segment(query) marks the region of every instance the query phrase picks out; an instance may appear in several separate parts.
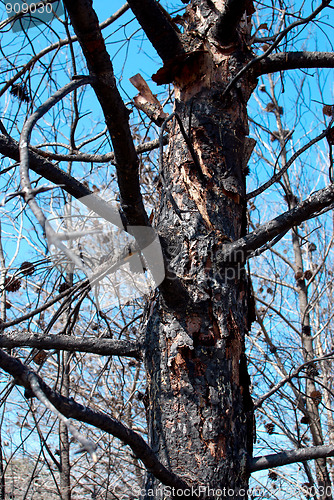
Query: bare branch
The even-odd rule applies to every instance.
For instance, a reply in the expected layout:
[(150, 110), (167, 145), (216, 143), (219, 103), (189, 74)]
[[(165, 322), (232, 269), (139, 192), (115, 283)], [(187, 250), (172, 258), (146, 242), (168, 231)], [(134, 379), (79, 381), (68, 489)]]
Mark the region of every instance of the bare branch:
[(88, 0), (65, 0), (64, 3), (69, 14), (73, 28), (77, 36), (86, 60), (89, 72), (96, 80), (92, 86), (101, 105), (113, 145), (117, 167), (116, 167), (121, 198), (121, 204), (130, 226), (149, 226), (148, 217), (145, 210), (140, 190), (139, 175), (139, 163), (129, 127), (129, 112), (124, 103), (117, 88), (112, 65), (99, 25), (97, 16), (92, 6), (92, 2)]
[(81, 86), (92, 82), (92, 78), (86, 77), (69, 83), (59, 90), (35, 111), (29, 118), (24, 125), (21, 133), (19, 146), (20, 154), (20, 175), (22, 190), (24, 192), (25, 200), (29, 205), (39, 222), (45, 231), (45, 225), (46, 219), (35, 201), (29, 175), (29, 152), (28, 148), (30, 141), (32, 130), (38, 120), (69, 93), (75, 89)]
[(87, 451), (90, 455), (94, 463), (97, 463), (96, 447), (95, 443), (81, 435), (81, 433), (76, 430), (68, 419), (51, 403), (44, 393), (41, 387), (40, 381), (36, 374), (31, 371), (28, 375), (28, 379), (30, 383), (31, 390), (41, 403), (48, 409), (57, 416), (60, 421), (63, 422), (74, 437), (81, 445), (83, 450)]
[(284, 52), (270, 55), (264, 58), (255, 65), (254, 71), (256, 76), (269, 73), (293, 69), (308, 68), (334, 68), (334, 54), (330, 52), (316, 52), (318, 51), (310, 52), (303, 51), (301, 52)]
[[(127, 222), (122, 211), (115, 213), (115, 208), (86, 187), (76, 179), (39, 155), (29, 148), (29, 166), (35, 173), (56, 184), (61, 185), (63, 189), (77, 199), (101, 217), (113, 224), (117, 224), (120, 215), (123, 226), (119, 229), (124, 229)], [(164, 254), (166, 271), (166, 278), (161, 284), (159, 288), (170, 303), (175, 300), (175, 303), (183, 304), (187, 294), (177, 278), (169, 269), (166, 256), (168, 251), (163, 238), (161, 237), (162, 250)], [(0, 153), (19, 162), (19, 154), (18, 143), (13, 139), (9, 137), (0, 135)], [(13, 326), (18, 323), (35, 315), (35, 311), (25, 315), (18, 319), (7, 323), (1, 326), (6, 327)], [(44, 306), (36, 310), (36, 314), (48, 307), (65, 296), (67, 291), (55, 298)], [(165, 144), (166, 140), (166, 136), (162, 136), (159, 140), (154, 141), (154, 147), (158, 147), (159, 143)], [(142, 146), (138, 146), (139, 151)]]
[(225, 250), (222, 255), (222, 262), (229, 263), (244, 262), (251, 253), (253, 251), (259, 248), (275, 238), (275, 237), (310, 218), (314, 216), (324, 209), (331, 206), (334, 202), (334, 185), (332, 184), (318, 191), (299, 204), (294, 208), (280, 215), (274, 219), (259, 226), (256, 230), (240, 239), (230, 244), (225, 244)]
[(256, 67), (263, 60), (272, 53), (282, 40), (284, 40), (287, 34), (293, 29), (297, 27), (308, 23), (312, 21), (322, 10), (328, 6), (331, 0), (323, 0), (319, 6), (307, 17), (303, 19), (296, 21), (288, 26), (282, 31), (280, 33), (275, 40), (265, 52), (252, 60), (237, 73), (230, 82), (224, 90), (222, 96), (226, 95), (229, 91), (241, 77), (243, 75), (251, 68)]
[(91, 425), (114, 436), (122, 441), (131, 448), (137, 458), (141, 460), (147, 469), (159, 480), (164, 484), (176, 488), (183, 489), (190, 488), (187, 484), (175, 474), (167, 469), (160, 463), (155, 454), (149, 446), (138, 433), (125, 426), (120, 422), (101, 412), (96, 411), (77, 403), (73, 400), (60, 395), (43, 382), (43, 380), (17, 359), (10, 356), (0, 349), (0, 367), (9, 374), (13, 376), (16, 383), (25, 387), (28, 391), (32, 391), (31, 382), (31, 374), (36, 378), (41, 389), (53, 406), (66, 417), (74, 419)]
[(246, 0), (227, 0), (225, 3), (225, 7), (224, 11), (219, 18), (214, 31), (215, 38), (220, 41), (223, 45), (227, 45), (231, 43), (235, 40), (237, 34), (236, 29), (246, 8)]
[(321, 140), (326, 137), (334, 121), (334, 116), (329, 123), (326, 129), (320, 134), (298, 150), (285, 164), (283, 168), (279, 172), (272, 176), (272, 178), (264, 184), (255, 190), (248, 194), (247, 193), (246, 199), (248, 200), (252, 198), (257, 196), (263, 192), (273, 184), (279, 180), (282, 176), (299, 156), (313, 145)]
[[(44, 158), (57, 161), (85, 162), (104, 163), (108, 162), (112, 164), (116, 165), (115, 154), (111, 152), (104, 154), (92, 154), (79, 152), (79, 151), (74, 154), (65, 154), (55, 153), (47, 151), (32, 146), (28, 148)], [(154, 140), (143, 143), (138, 145), (135, 149), (138, 154), (148, 152), (158, 148), (160, 140), (155, 138)], [(163, 145), (167, 144), (168, 137), (166, 134), (163, 138)], [(1, 151), (1, 135), (0, 137), (0, 153)]]
[[(27, 71), (34, 66), (36, 62), (46, 55), (54, 50), (57, 50), (64, 46), (77, 41), (78, 40), (76, 36), (74, 36), (69, 39), (68, 38), (59, 40), (59, 41), (45, 48), (31, 58), (29, 62), (22, 67), (13, 77), (9, 79), (3, 87), (0, 92), (0, 97)], [(100, 29), (104, 29), (118, 19), (129, 9), (129, 5), (126, 2), (122, 7), (106, 20), (100, 24)]]
[[(83, 184), (73, 177), (39, 155), (34, 152), (29, 147), (29, 168), (54, 184), (61, 185), (65, 191), (77, 199), (81, 199), (82, 203), (106, 220), (115, 224), (118, 219), (118, 213), (115, 217), (115, 208), (91, 191)], [(9, 137), (0, 135), (0, 153), (16, 161), (19, 161), (19, 146), (16, 140)], [(122, 221), (125, 225), (125, 220)], [(122, 219), (122, 212), (120, 214)]]
[(154, 0), (131, 0), (127, 2), (150, 41), (163, 61), (166, 62), (176, 57), (185, 53), (176, 25), (173, 25), (171, 20), (159, 4)]
[(73, 261), (80, 269), (82, 266), (81, 260), (55, 237), (55, 232), (47, 220), (41, 209), (36, 202), (34, 192), (31, 185), (29, 174), (29, 145), (33, 127), (39, 119), (68, 94), (72, 91), (81, 86), (87, 84), (92, 83), (94, 77), (83, 77), (65, 85), (54, 94), (31, 115), (25, 123), (22, 129), (19, 145), (20, 155), (20, 179), (23, 195), (33, 213), (42, 227), (45, 234), (49, 236), (49, 241), (51, 241), (73, 260)]
[(276, 384), (265, 394), (259, 398), (254, 402), (254, 409), (261, 407), (264, 401), (270, 397), (280, 389), (284, 385), (289, 382), (294, 378), (298, 376), (301, 371), (311, 364), (327, 359), (333, 356), (334, 352), (332, 352), (320, 358), (314, 358), (310, 361), (306, 362), (301, 365), (295, 370)]
[(259, 457), (252, 458), (249, 462), (248, 471), (252, 473), (253, 472), (286, 465), (299, 462), (321, 458), (331, 457), (334, 456), (334, 445), (327, 446), (325, 445), (318, 446), (287, 451), (275, 454)]
[(0, 332), (9, 327), (14, 326), (26, 320), (31, 318), (50, 307), (55, 303), (62, 299), (74, 294), (76, 292), (87, 287), (89, 283), (89, 280), (85, 280), (85, 281), (77, 283), (77, 284), (67, 289), (49, 301), (44, 303), (43, 305), (26, 314), (12, 320), (0, 324)]
[(115, 340), (102, 338), (90, 337), (81, 338), (65, 335), (54, 335), (40, 334), (28, 332), (15, 332), (12, 331), (8, 334), (2, 331), (0, 339), (0, 347), (12, 348), (17, 347), (29, 347), (47, 350), (52, 349), (63, 350), (71, 352), (83, 352), (111, 356), (122, 356), (133, 357), (139, 359), (141, 356), (141, 343), (124, 340)]

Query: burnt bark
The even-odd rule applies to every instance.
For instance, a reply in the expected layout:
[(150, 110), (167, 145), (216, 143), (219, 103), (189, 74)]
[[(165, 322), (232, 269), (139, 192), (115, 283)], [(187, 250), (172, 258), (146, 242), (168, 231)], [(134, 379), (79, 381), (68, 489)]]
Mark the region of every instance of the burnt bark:
[(307, 68), (334, 68), (334, 54), (330, 52), (319, 52), (315, 51), (311, 52), (303, 51), (298, 52), (287, 52), (272, 54), (262, 59), (259, 63), (255, 65), (254, 70), (255, 75), (258, 76), (269, 73), (294, 69)]
[(246, 8), (247, 0), (226, 0), (225, 7), (224, 11), (219, 18), (214, 29), (214, 35), (224, 46), (233, 42), (237, 39), (237, 28), (243, 14)]
[[(221, 270), (218, 257), (226, 244), (245, 236), (246, 222), (245, 154), (248, 130), (246, 105), (251, 91), (250, 82), (244, 81), (227, 97), (220, 99), (229, 77), (248, 61), (249, 54), (239, 46), (230, 54), (216, 50), (216, 42), (199, 55), (200, 65), (185, 65), (174, 81), (176, 102), (174, 111), (187, 130), (199, 162), (200, 173), (175, 118), (171, 127), (168, 150), (163, 165), (163, 175), (180, 213), (177, 212), (162, 188), (161, 205), (156, 221), (159, 232), (166, 242), (171, 267), (187, 290), (188, 301), (179, 308), (168, 307), (160, 295), (147, 316), (146, 349), (145, 356), (148, 379), (148, 416), (150, 444), (161, 462), (196, 489), (201, 486), (201, 498), (215, 498), (216, 492), (227, 486), (234, 491), (234, 498), (243, 498), (248, 482), (247, 462), (252, 453), (253, 417), (253, 404), (250, 396), (244, 340), (250, 325), (249, 296), (249, 282), (242, 264)], [(212, 10), (210, 16), (202, 17), (205, 2), (194, 2), (187, 10), (192, 28), (200, 23), (200, 30), (212, 30), (220, 12)], [(159, 488), (159, 483), (149, 473), (146, 484), (147, 500), (152, 490)], [(174, 498), (182, 498), (182, 491), (174, 493)]]

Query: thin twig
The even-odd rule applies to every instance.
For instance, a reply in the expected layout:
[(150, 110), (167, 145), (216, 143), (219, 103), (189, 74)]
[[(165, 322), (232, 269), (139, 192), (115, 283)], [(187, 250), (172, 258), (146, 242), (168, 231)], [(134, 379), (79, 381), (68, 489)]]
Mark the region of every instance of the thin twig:
[(32, 380), (35, 380), (46, 397), (64, 416), (84, 422), (112, 435), (116, 437), (131, 448), (137, 458), (142, 461), (146, 468), (159, 480), (164, 484), (179, 489), (189, 489), (189, 485), (177, 475), (165, 467), (158, 459), (156, 455), (151, 448), (138, 433), (127, 427), (117, 420), (99, 411), (95, 411), (57, 393), (44, 383), (42, 379), (19, 360), (8, 355), (0, 349), (0, 367), (15, 378), (15, 382), (30, 390), (32, 389), (31, 384)]
[(250, 193), (246, 196), (247, 201), (257, 196), (263, 192), (267, 189), (273, 184), (279, 180), (292, 164), (301, 154), (309, 149), (313, 145), (326, 137), (334, 121), (334, 117), (333, 117), (324, 131), (316, 137), (314, 138), (296, 152), (286, 163), (279, 172), (272, 176), (273, 177), (264, 184), (255, 190)]
[(284, 385), (288, 382), (290, 382), (293, 378), (297, 377), (302, 370), (309, 365), (331, 358), (334, 354), (334, 351), (333, 351), (323, 356), (318, 358), (314, 358), (311, 360), (302, 364), (295, 370), (275, 385), (266, 393), (262, 396), (257, 399), (254, 403), (254, 409), (260, 408), (265, 400), (272, 396), (275, 393)]
[(31, 390), (40, 402), (48, 409), (57, 416), (60, 421), (63, 422), (74, 437), (80, 444), (82, 447), (82, 451), (86, 451), (91, 457), (94, 463), (97, 463), (96, 447), (95, 443), (81, 435), (77, 430), (71, 423), (69, 419), (64, 416), (61, 412), (59, 412), (46, 396), (41, 388), (41, 386), (37, 377), (34, 373), (30, 371), (27, 378), (30, 383)]
[(291, 24), (284, 30), (280, 33), (275, 41), (263, 54), (253, 59), (240, 70), (230, 82), (224, 90), (221, 96), (222, 99), (230, 90), (235, 83), (252, 67), (257, 63), (269, 55), (279, 44), (282, 40), (286, 37), (287, 33), (298, 26), (309, 23), (312, 20), (326, 7), (327, 7), (331, 0), (323, 0), (321, 4), (314, 12), (304, 19), (295, 22)]
[(37, 121), (68, 94), (74, 90), (84, 85), (90, 84), (94, 81), (93, 77), (87, 76), (71, 82), (60, 89), (46, 101), (31, 115), (23, 126), (19, 142), (20, 160), (20, 178), (23, 196), (43, 229), (44, 234), (48, 237), (48, 243), (52, 243), (65, 253), (78, 267), (79, 269), (83, 268), (82, 261), (62, 243), (57, 236), (35, 199), (35, 195), (31, 185), (29, 174), (29, 145), (33, 128)]

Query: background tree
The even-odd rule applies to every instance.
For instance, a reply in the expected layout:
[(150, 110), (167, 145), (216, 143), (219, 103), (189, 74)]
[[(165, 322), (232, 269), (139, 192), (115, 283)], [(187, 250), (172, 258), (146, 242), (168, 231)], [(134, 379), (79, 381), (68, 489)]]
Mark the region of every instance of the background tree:
[[(255, 404), (262, 414), (257, 423), (263, 422), (264, 441), (275, 448), (287, 446), (283, 436), (297, 448), (304, 447), (310, 443), (322, 446), (332, 433), (331, 386), (329, 382), (331, 368), (330, 317), (327, 313), (331, 298), (327, 293), (327, 288), (331, 286), (327, 273), (331, 271), (330, 257), (332, 241), (331, 218), (323, 218), (322, 222), (310, 220), (282, 238), (277, 248), (271, 248), (272, 257), (264, 254), (261, 264), (257, 263), (253, 276), (253, 283), (258, 285), (256, 297), (258, 302), (256, 311), (259, 328), (255, 336), (250, 338), (252, 353), (250, 357), (257, 373), (253, 379), (255, 387), (257, 375), (261, 380), (260, 391), (263, 391), (263, 374), (268, 386), (269, 402), (261, 393)], [(303, 170), (308, 161), (307, 154), (303, 156), (303, 163), (296, 162), (282, 177), (282, 181), (277, 191), (277, 200), (279, 204), (295, 205), (312, 183), (322, 183), (322, 177), (327, 175), (328, 163), (321, 158), (323, 151), (318, 150), (320, 169), (310, 168)], [(279, 89), (270, 75), (267, 84), (261, 87), (263, 98), (258, 101), (263, 113), (274, 113), (277, 130), (272, 146), (259, 138), (258, 143), (262, 148), (275, 149), (274, 143), (281, 151), (281, 167), (288, 163), (287, 146), (283, 108), (279, 106), (276, 94)], [(298, 492), (306, 494), (318, 483), (331, 492), (331, 459), (326, 462), (323, 458), (315, 461), (315, 471), (306, 462), (294, 469), (289, 467), (290, 481)], [(279, 481), (284, 475), (283, 471), (269, 471), (269, 481)], [(305, 81), (296, 85), (296, 93), (304, 89)], [(255, 203), (251, 202), (251, 212), (257, 220)], [(269, 137), (273, 138), (272, 129), (266, 129)], [(325, 103), (324, 91), (322, 87), (322, 98)], [(291, 381), (290, 388), (284, 384)], [(269, 364), (274, 368), (264, 369)], [(287, 380), (283, 385), (280, 378)], [(261, 430), (258, 435), (261, 440)]]
[[(182, 2), (179, 6), (153, 0), (130, 1), (108, 19), (97, 19), (97, 5), (87, 0), (64, 1), (65, 15), (58, 20), (58, 32), (45, 24), (22, 32), (14, 47), (7, 31), (13, 20), (2, 21), (5, 66), (0, 94), (6, 97), (1, 127), (0, 152), (5, 158), (0, 178), (5, 193), (1, 229), (1, 341), (0, 366), (10, 376), (2, 392), (4, 425), (15, 417), (22, 431), (4, 428), (10, 453), (3, 451), (0, 470), (2, 499), (9, 490), (10, 467), (29, 453), (24, 496), (35, 495), (38, 488), (49, 488), (57, 497), (137, 498), (139, 484), (144, 498), (189, 497), (189, 487), (194, 498), (219, 498), (220, 490), (235, 498), (245, 498), (251, 472), (270, 469), (271, 496), (279, 478), (288, 497), (291, 484), (300, 488), (292, 494), (331, 499), (332, 425), (331, 396), (331, 289), (326, 278), (331, 271), (331, 210), (334, 200), (332, 181), (333, 107), (324, 69), (333, 67), (329, 0), (314, 4), (223, 0)], [(126, 66), (117, 74), (111, 64), (122, 44), (133, 46), (138, 33), (159, 57), (162, 65), (151, 78), (165, 90), (155, 97), (130, 60), (132, 82), (140, 94), (131, 101), (122, 82)], [(153, 263), (145, 259), (145, 249), (156, 242), (155, 233), (160, 237), (165, 273), (163, 281), (143, 298), (113, 278), (114, 295), (91, 279), (111, 276), (122, 263), (137, 286), (144, 274), (149, 275)], [(253, 459), (254, 399), (257, 412), (259, 454), (268, 456)], [(92, 425), (77, 431), (64, 417)], [(38, 447), (24, 444), (32, 432), (40, 439)], [(246, 335), (253, 391), (251, 396), (245, 344)], [(257, 305), (254, 300), (248, 267), (253, 268)], [(292, 466), (282, 472), (274, 467), (302, 462), (300, 471)], [(247, 163), (255, 162), (246, 191)], [(64, 240), (55, 233), (55, 219), (60, 221)], [(80, 442), (81, 454), (70, 445), (73, 438)], [(59, 445), (55, 436), (56, 424), (59, 418)], [(171, 489), (155, 491), (163, 484)], [(317, 43), (329, 51), (319, 52)], [(134, 266), (143, 263), (142, 273)]]

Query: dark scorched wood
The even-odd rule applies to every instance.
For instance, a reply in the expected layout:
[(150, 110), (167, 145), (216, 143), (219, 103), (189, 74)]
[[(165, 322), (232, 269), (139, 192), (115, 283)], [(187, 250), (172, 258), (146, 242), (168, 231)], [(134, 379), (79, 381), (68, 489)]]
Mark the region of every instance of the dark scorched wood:
[[(240, 80), (236, 89), (221, 101), (220, 96), (231, 76), (247, 62), (248, 55), (238, 43), (228, 55), (214, 43), (198, 53), (197, 65), (192, 60), (176, 73), (174, 84), (175, 94), (175, 111), (181, 119), (185, 129), (190, 129), (190, 137), (202, 171), (200, 176), (175, 119), (171, 128), (169, 146), (163, 163), (163, 175), (181, 214), (177, 214), (167, 195), (161, 186), (161, 203), (155, 222), (165, 242), (171, 268), (182, 282), (188, 294), (187, 301), (180, 301), (179, 307), (169, 308), (161, 295), (147, 314), (146, 351), (145, 355), (148, 380), (148, 415), (150, 444), (163, 463), (191, 485), (210, 486), (211, 490), (202, 492), (202, 498), (214, 498), (212, 491), (228, 487), (235, 491), (234, 498), (244, 497), (238, 491), (248, 487), (247, 461), (252, 452), (253, 407), (250, 395), (244, 343), (244, 338), (250, 326), (249, 304), (249, 283), (242, 265), (221, 269), (219, 262), (224, 246), (244, 236), (246, 231), (245, 168), (248, 128), (246, 106), (252, 88), (248, 81)], [(201, 32), (209, 32), (217, 18), (214, 9), (206, 16), (207, 2), (194, 1), (188, 8), (187, 20), (194, 30), (200, 25)], [(157, 488), (159, 483), (149, 474), (146, 485), (149, 499), (149, 489)]]

